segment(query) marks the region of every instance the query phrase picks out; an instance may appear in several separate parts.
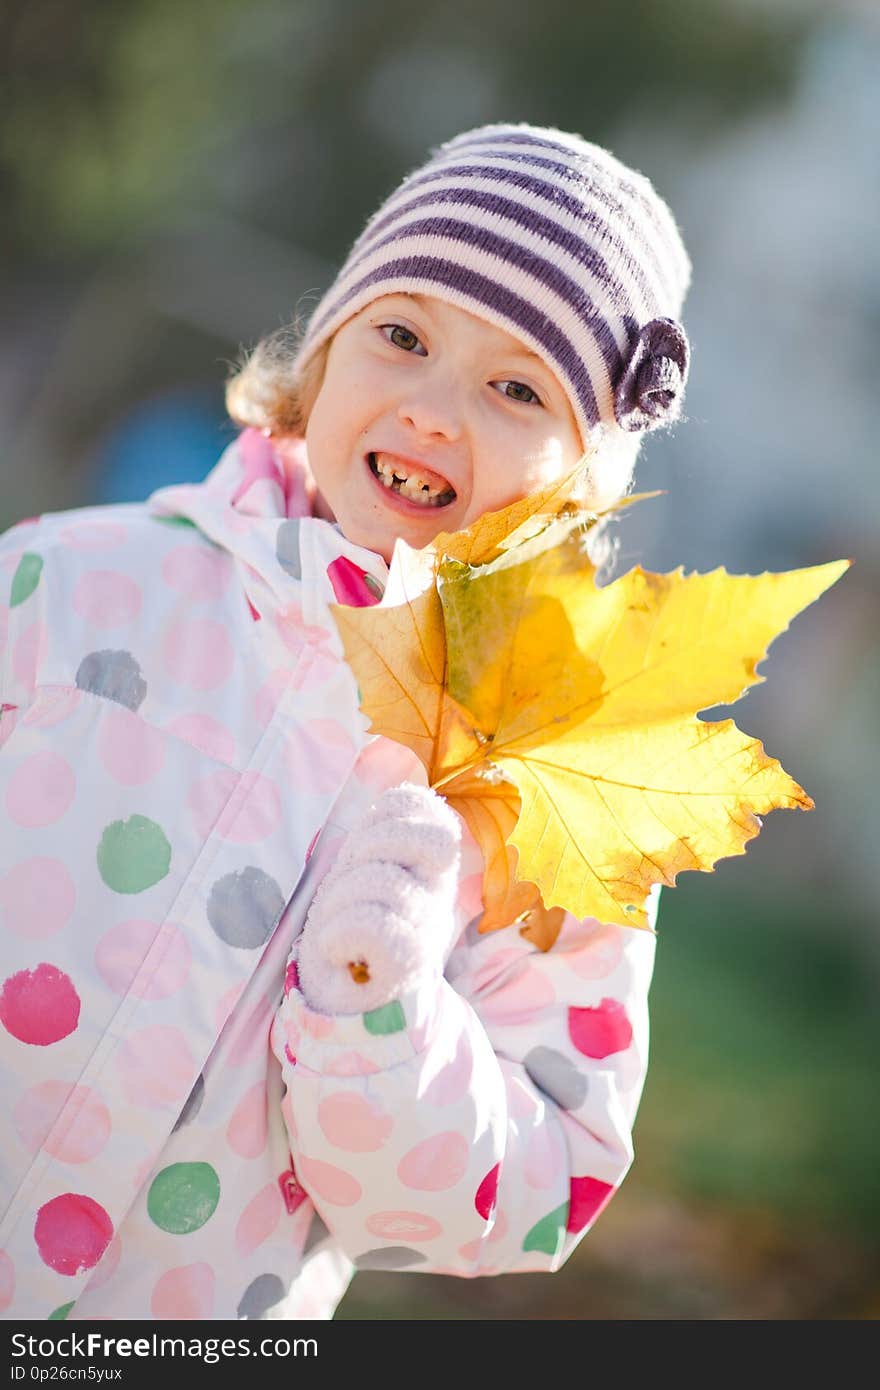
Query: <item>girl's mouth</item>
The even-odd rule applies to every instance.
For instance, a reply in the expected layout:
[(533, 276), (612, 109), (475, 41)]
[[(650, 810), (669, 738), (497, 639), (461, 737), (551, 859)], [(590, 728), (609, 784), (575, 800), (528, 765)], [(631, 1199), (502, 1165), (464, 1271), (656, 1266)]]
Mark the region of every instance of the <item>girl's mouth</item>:
[(370, 451), (366, 457), (369, 468), (378, 484), (413, 506), (424, 509), (449, 506), (456, 498), (456, 491), (448, 484), (441, 487), (420, 474), (415, 466), (410, 469), (394, 456)]

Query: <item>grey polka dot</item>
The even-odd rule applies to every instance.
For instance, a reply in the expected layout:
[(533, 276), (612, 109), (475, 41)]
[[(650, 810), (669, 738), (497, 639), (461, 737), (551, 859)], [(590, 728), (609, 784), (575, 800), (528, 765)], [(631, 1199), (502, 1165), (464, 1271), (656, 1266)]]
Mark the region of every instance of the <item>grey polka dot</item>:
[(278, 528), (276, 543), (276, 556), (279, 563), (286, 572), (296, 579), (302, 579), (300, 549), (300, 524), (298, 519), (284, 521)]
[(572, 1061), (556, 1050), (546, 1047), (538, 1047), (530, 1051), (524, 1060), (525, 1069), (535, 1085), (565, 1110), (575, 1110), (583, 1104), (588, 1091), (588, 1078), (579, 1071)]
[(403, 1246), (372, 1249), (354, 1260), (357, 1270), (400, 1270), (425, 1262), (427, 1258), (424, 1253)]
[(282, 1300), (285, 1294), (285, 1286), (276, 1274), (263, 1274), (254, 1279), (248, 1286), (239, 1302), (237, 1310), (238, 1318), (242, 1320), (260, 1320), (266, 1312)]
[(173, 1127), (172, 1133), (176, 1131), (192, 1121), (197, 1115), (201, 1107), (204, 1097), (204, 1076), (199, 1075)]
[(479, 927), (483, 914), (481, 913), (470, 920), (465, 931), (465, 940), (467, 944), (472, 947), (477, 946), (481, 941), (485, 940), (485, 936), (480, 934)]
[(89, 653), (81, 662), (76, 673), (76, 684), (78, 688), (117, 702), (133, 711), (137, 711), (147, 694), (147, 687), (137, 662), (131, 654), (125, 651), (102, 650)]
[(329, 1230), (320, 1215), (315, 1210), (309, 1229), (302, 1253), (304, 1255), (308, 1253), (330, 1235)]
[(215, 933), (230, 946), (245, 949), (254, 949), (263, 945), (268, 939), (284, 908), (284, 898), (276, 881), (259, 868), (249, 866), (244, 869), (225, 875), (214, 883), (210, 892), (207, 907), (208, 920)]

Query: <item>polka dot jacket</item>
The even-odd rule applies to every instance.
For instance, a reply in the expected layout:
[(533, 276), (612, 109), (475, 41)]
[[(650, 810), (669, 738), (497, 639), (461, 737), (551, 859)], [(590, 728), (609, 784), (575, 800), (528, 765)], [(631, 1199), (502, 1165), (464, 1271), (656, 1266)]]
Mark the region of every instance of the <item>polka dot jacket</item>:
[(552, 952), (540, 953), (514, 926), (481, 936), (480, 857), (465, 831), (454, 948), (443, 973), (369, 1014), (333, 1016), (311, 1012), (297, 986), (294, 946), (315, 891), (345, 836), (381, 790), (426, 776), (408, 749), (370, 734), (327, 605), (378, 603), (388, 576), (384, 561), (309, 513), (304, 453), (287, 474), (263, 436), (245, 430), (202, 483), (161, 489), (143, 503), (88, 507), (20, 522), (0, 539), (0, 1085), (5, 1104), (0, 1171), (0, 1309), (13, 1318), (331, 1318), (356, 1268), (477, 1275), (558, 1269), (618, 1188), (632, 1160), (631, 1131), (645, 1076), (648, 1039), (647, 998), (656, 939), (649, 933), (568, 918)]

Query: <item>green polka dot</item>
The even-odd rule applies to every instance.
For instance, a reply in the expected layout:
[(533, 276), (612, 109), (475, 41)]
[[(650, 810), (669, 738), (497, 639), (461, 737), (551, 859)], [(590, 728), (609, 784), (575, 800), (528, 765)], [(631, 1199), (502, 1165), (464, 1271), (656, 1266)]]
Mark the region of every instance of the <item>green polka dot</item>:
[(210, 1164), (197, 1162), (180, 1162), (164, 1168), (152, 1182), (147, 1199), (148, 1213), (152, 1221), (164, 1231), (174, 1234), (188, 1234), (201, 1228), (212, 1216), (220, 1199), (220, 1180), (215, 1170)]
[(153, 515), (152, 519), (167, 525), (195, 528), (196, 523), (187, 517), (176, 515)]
[(97, 852), (97, 861), (100, 874), (105, 884), (115, 892), (126, 894), (139, 893), (153, 886), (168, 874), (171, 860), (171, 846), (160, 826), (154, 821), (139, 815), (133, 815), (126, 821), (116, 821), (107, 826), (102, 835)]
[(523, 1241), (523, 1251), (540, 1251), (554, 1257), (562, 1247), (569, 1210), (569, 1203), (567, 1202), (551, 1212), (535, 1224), (526, 1235)]
[(403, 1008), (399, 1001), (392, 1001), (384, 1006), (363, 1014), (363, 1020), (364, 1026), (368, 1032), (374, 1035), (384, 1035), (394, 1033), (405, 1029), (406, 1023)]
[(35, 553), (24, 553), (20, 560), (13, 579), (10, 600), (10, 607), (14, 607), (24, 602), (35, 590), (39, 582), (43, 566), (43, 558)]
[(48, 1315), (48, 1320), (65, 1320), (74, 1306), (74, 1300), (58, 1307)]

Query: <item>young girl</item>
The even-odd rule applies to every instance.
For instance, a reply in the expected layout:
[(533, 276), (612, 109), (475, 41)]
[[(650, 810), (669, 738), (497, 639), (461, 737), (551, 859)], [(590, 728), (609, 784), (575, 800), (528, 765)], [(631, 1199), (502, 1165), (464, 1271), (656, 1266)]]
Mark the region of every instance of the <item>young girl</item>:
[(473, 1275), (559, 1269), (621, 1182), (632, 1160), (631, 1131), (645, 1076), (653, 935), (569, 917), (551, 952), (537, 951), (517, 925), (480, 935), (481, 863), (476, 846), (408, 749), (368, 729), (328, 606), (380, 602), (397, 538), (417, 548), (582, 467), (578, 493), (600, 508), (626, 492), (642, 433), (677, 418), (688, 368), (688, 343), (678, 320), (690, 266), (672, 217), (647, 180), (578, 136), (518, 123), (470, 130), (440, 147), (372, 216), (299, 341), (287, 331), (260, 345), (229, 386), (230, 414), (244, 429), (202, 485), (164, 488), (143, 504), (85, 508), (21, 522), (0, 541), (0, 897), (3, 1132), (0, 1303), (12, 1318), (330, 1318), (356, 1268)]

